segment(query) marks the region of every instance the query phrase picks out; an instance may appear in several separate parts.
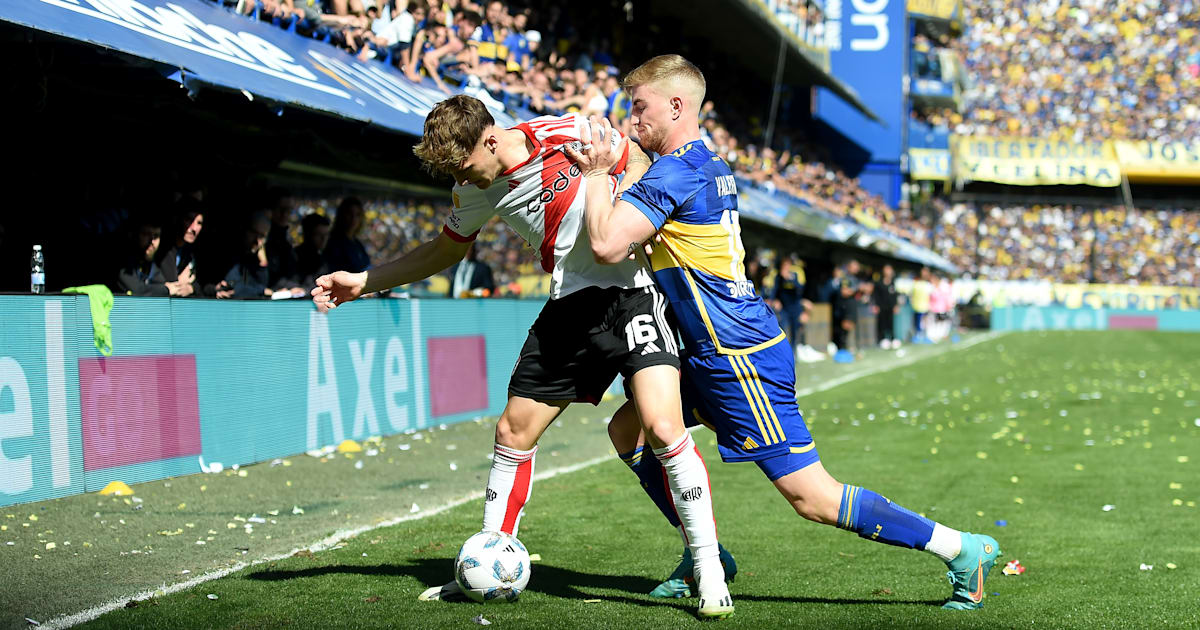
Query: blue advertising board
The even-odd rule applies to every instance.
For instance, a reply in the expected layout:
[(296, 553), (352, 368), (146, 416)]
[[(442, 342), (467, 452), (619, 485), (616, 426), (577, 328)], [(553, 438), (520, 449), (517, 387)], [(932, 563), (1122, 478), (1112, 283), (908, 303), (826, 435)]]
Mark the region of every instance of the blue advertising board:
[(868, 163), (899, 163), (903, 149), (903, 124), (906, 119), (903, 84), (906, 65), (907, 38), (906, 7), (903, 0), (827, 0), (825, 4), (826, 26), (826, 43), (830, 49), (831, 71), (834, 76), (856, 90), (863, 102), (880, 117), (881, 122), (872, 121), (824, 87), (818, 90), (815, 111), (816, 116), (869, 153)]
[[(323, 41), (304, 37), (260, 21), (241, 17), (203, 0), (20, 0), (0, 3), (0, 20), (109, 48), (163, 64), (164, 70), (190, 88), (206, 85), (242, 91), (275, 104), (301, 107), (373, 124), (396, 131), (416, 135), (422, 134), (424, 117), (436, 103), (447, 97), (428, 82), (415, 85), (394, 68), (377, 61), (363, 61)], [(491, 108), (498, 124), (508, 127), (520, 122), (498, 107)]]
[(134, 483), (199, 472), (218, 463), (225, 467), (298, 454), (350, 439), (360, 440), (499, 414), (507, 400), (507, 381), (525, 335), (542, 304), (532, 300), (363, 300), (321, 315), (307, 302), (242, 302), (116, 297), (112, 313), (113, 355), (105, 358), (95, 347), (87, 297), (0, 296), (7, 323), (0, 330), (0, 506), (100, 490), (112, 480)]

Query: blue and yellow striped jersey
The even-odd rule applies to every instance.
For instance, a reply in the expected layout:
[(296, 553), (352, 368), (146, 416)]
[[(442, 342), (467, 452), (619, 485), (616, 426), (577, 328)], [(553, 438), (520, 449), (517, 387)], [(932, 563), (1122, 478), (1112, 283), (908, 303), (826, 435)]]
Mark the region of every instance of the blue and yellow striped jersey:
[(622, 194), (622, 198), (640, 210), (660, 232), (650, 262), (657, 283), (670, 300), (688, 353), (697, 357), (715, 354), (746, 354), (769, 346), (785, 338), (775, 314), (764, 302), (746, 276), (738, 213), (738, 199), (735, 181), (729, 166), (698, 139), (655, 161), (643, 178)]

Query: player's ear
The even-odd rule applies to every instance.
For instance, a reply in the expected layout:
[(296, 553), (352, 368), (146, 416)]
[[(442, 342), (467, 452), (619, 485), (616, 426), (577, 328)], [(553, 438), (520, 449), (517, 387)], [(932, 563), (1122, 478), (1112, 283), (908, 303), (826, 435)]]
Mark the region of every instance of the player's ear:
[(672, 110), (672, 120), (678, 119), (682, 115), (684, 107), (683, 101), (681, 97), (671, 97), (670, 102)]
[(484, 145), (487, 150), (493, 154), (495, 154), (498, 148), (499, 142), (498, 135), (492, 133), (484, 136)]

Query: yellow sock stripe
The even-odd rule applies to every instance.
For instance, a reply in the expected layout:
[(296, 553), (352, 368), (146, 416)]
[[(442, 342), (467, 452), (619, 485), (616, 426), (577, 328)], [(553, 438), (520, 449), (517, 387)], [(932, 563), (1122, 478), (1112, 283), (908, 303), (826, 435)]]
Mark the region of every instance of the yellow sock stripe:
[(846, 528), (848, 529), (853, 527), (854, 522), (854, 507), (857, 496), (861, 488), (856, 486), (849, 486), (851, 487), (848, 504)]
[(759, 395), (759, 390), (756, 386), (754, 380), (745, 364), (746, 360), (745, 357), (736, 356), (732, 358), (741, 369), (741, 373), (744, 377), (744, 383), (757, 406), (757, 410), (761, 415), (763, 425), (765, 425), (765, 432), (763, 436), (768, 445), (780, 442), (780, 437), (775, 431), (772, 425), (769, 406)]
[(753, 377), (753, 384), (758, 390), (761, 396), (780, 441), (786, 440), (786, 436), (780, 424), (776, 414), (755, 367), (748, 357), (742, 357), (743, 362), (748, 366)]
[(757, 423), (766, 444), (769, 445), (773, 442), (769, 441), (764, 423), (754, 402), (750, 391), (733, 357), (726, 355), (740, 383)]

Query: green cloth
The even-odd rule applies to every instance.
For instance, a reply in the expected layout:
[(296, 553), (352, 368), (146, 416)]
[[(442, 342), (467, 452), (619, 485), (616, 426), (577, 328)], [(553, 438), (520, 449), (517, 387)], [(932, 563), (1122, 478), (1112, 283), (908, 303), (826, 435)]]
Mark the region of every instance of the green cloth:
[(63, 289), (63, 294), (88, 294), (93, 323), (95, 344), (100, 353), (106, 357), (111, 356), (113, 351), (111, 326), (109, 316), (113, 306), (113, 294), (107, 286), (97, 284), (78, 287), (71, 287)]

